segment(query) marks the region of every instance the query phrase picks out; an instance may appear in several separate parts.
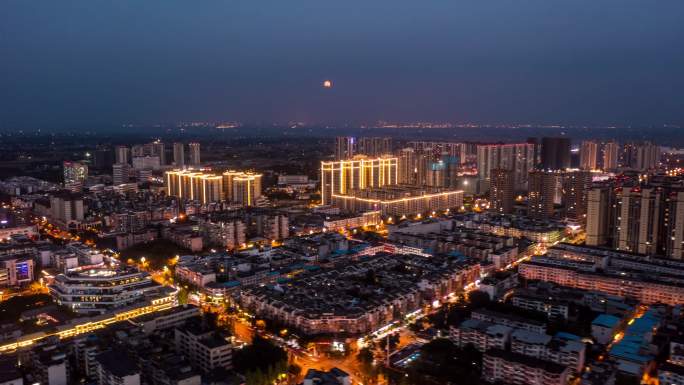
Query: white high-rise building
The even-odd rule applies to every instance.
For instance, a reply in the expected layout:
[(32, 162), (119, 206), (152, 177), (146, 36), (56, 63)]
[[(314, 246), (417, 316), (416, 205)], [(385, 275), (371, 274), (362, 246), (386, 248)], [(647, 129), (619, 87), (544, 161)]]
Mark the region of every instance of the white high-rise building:
[(121, 164), (129, 164), (130, 162), (130, 149), (126, 146), (117, 146), (115, 150), (115, 162)]
[(129, 165), (126, 163), (117, 163), (112, 166), (113, 171), (112, 173), (113, 185), (120, 185), (126, 183), (128, 183), (129, 179)]
[(174, 160), (173, 158), (174, 164), (175, 166), (181, 168), (185, 166), (185, 158), (184, 143), (178, 142), (177, 142), (173, 144), (173, 152)]
[(191, 166), (198, 166), (201, 164), (200, 151), (200, 143), (194, 142), (190, 143), (189, 144), (189, 162)]

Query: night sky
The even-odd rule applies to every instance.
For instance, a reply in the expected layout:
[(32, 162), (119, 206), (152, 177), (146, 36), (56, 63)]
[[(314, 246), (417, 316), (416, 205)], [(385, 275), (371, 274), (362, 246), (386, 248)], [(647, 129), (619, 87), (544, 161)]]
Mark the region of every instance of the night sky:
[[(262, 122), (298, 120), (307, 122), (434, 121), (504, 123), (643, 124), (684, 124), (684, 0), (343, 0), (199, 0), (91, 0), (73, 1), (1, 0), (0, 5), (0, 128), (54, 127), (209, 120)], [(323, 80), (332, 79), (334, 88), (323, 89)]]

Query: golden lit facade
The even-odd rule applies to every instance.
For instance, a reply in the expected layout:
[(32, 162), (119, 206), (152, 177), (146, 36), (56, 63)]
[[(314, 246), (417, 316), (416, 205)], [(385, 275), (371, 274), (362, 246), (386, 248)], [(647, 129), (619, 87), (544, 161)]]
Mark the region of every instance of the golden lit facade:
[(348, 195), (332, 194), (332, 204), (346, 212), (354, 212), (379, 211), (381, 215), (392, 216), (413, 215), (438, 211), (445, 211), (449, 209), (460, 208), (463, 203), (463, 191), (439, 191), (439, 189), (422, 189), (409, 186), (400, 186), (376, 189), (358, 190)]
[(257, 201), (261, 196), (262, 186), (262, 174), (247, 173), (243, 173), (240, 175), (234, 176), (232, 180), (233, 190), (232, 188), (233, 201), (240, 203), (246, 206), (255, 206)]
[(168, 195), (186, 199), (199, 201), (203, 204), (214, 202), (220, 202), (223, 198), (223, 181), (221, 176), (212, 175), (190, 170), (174, 170), (165, 172), (165, 186)]
[(388, 185), (394, 185), (398, 183), (398, 158), (394, 157), (367, 158), (363, 157), (359, 157), (351, 160), (344, 160), (328, 162), (321, 162), (321, 197), (323, 205), (328, 205), (332, 203), (332, 195), (343, 195), (352, 190), (374, 187), (380, 187)]

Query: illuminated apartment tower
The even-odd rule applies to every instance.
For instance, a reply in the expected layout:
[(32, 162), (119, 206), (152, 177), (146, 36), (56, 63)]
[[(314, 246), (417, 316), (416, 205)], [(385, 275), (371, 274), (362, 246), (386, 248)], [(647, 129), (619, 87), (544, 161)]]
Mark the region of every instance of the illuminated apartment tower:
[(607, 186), (598, 186), (590, 189), (587, 194), (586, 238), (585, 245), (592, 246), (604, 246), (608, 241), (612, 210), (610, 205), (611, 193), (611, 188)]
[(619, 250), (645, 254), (651, 254), (656, 252), (660, 234), (660, 225), (663, 220), (664, 208), (663, 190), (655, 187), (634, 187), (632, 188), (623, 188), (616, 192), (619, 196), (616, 207), (617, 210), (615, 232), (613, 236), (614, 247)]
[(73, 192), (80, 192), (82, 189), (84, 183), (88, 176), (88, 168), (87, 164), (80, 162), (64, 161), (63, 163), (64, 183), (65, 187)]
[(201, 162), (200, 155), (200, 143), (194, 142), (190, 143), (189, 144), (189, 162), (191, 166), (199, 166)]
[(671, 258), (680, 260), (684, 258), (684, 191), (674, 191), (669, 193), (666, 202), (666, 207), (664, 223), (664, 248), (665, 255)]
[(529, 175), (528, 204), (528, 216), (537, 219), (547, 219), (553, 217), (554, 211), (555, 193), (559, 174), (554, 172), (538, 171), (532, 171)]
[(173, 143), (173, 158), (174, 164), (176, 167), (183, 168), (185, 165), (185, 158), (184, 143), (176, 142), (177, 143)]
[(498, 213), (509, 214), (513, 212), (514, 190), (514, 172), (511, 170), (499, 169), (491, 170), (491, 175), (490, 198), (491, 210)]
[(165, 186), (168, 195), (191, 200), (197, 200), (203, 204), (222, 201), (223, 195), (223, 185), (221, 176), (219, 176), (184, 170), (174, 170), (165, 172)]
[(233, 177), (233, 200), (246, 206), (255, 206), (258, 198), (261, 196), (261, 182), (262, 174), (243, 173)]
[(593, 170), (597, 169), (598, 144), (593, 141), (582, 141), (580, 149), (580, 169), (585, 170)]
[(478, 178), (480, 182), (482, 192), (488, 190), (491, 176), (491, 170), (496, 169), (514, 170), (514, 188), (517, 190), (523, 190), (527, 189), (529, 172), (534, 169), (535, 146), (531, 143), (516, 143), (512, 144), (499, 144), (477, 145), (477, 158)]
[(214, 202), (220, 202), (223, 198), (222, 177), (217, 175), (207, 175), (200, 179), (201, 183), (200, 202), (204, 204)]
[(336, 137), (335, 150), (335, 160), (346, 160), (350, 159), (354, 156), (355, 152), (355, 137)]
[(619, 144), (615, 142), (609, 142), (604, 145), (603, 152), (603, 171), (612, 171), (618, 169)]
[(398, 160), (398, 183), (404, 184), (417, 185), (417, 175), (418, 171), (417, 167), (416, 150), (412, 148), (405, 148), (399, 151)]
[(588, 205), (586, 239), (586, 244), (592, 246), (608, 246), (615, 249), (643, 254), (653, 254), (681, 260), (684, 256), (684, 193), (678, 181), (671, 183), (666, 180), (663, 184), (658, 182), (641, 186), (621, 187), (613, 183), (602, 186), (593, 187), (588, 194)]
[(371, 158), (360, 157), (350, 160), (327, 162), (321, 162), (321, 196), (323, 205), (329, 205), (332, 201), (332, 194), (344, 194), (353, 189), (364, 189), (370, 187), (378, 187), (397, 184), (398, 178), (398, 158), (394, 157)]
[(565, 174), (564, 183), (566, 211), (567, 217), (574, 220), (582, 222), (586, 221), (587, 209), (587, 195), (592, 183), (592, 174), (588, 171), (573, 171)]
[(230, 170), (222, 173), (223, 187), (225, 200), (232, 202), (238, 202), (248, 206), (255, 205), (256, 201), (261, 195), (262, 189), (261, 174), (250, 173)]
[(229, 170), (222, 174), (223, 181), (224, 199), (230, 202), (235, 201), (234, 196), (233, 188), (234, 184), (234, 179), (235, 177), (243, 175), (243, 171), (237, 171)]

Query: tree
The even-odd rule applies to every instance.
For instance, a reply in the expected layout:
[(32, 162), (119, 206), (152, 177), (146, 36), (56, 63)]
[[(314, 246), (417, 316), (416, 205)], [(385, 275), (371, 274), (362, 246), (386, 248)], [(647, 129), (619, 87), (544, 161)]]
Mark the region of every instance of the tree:
[(269, 384), (273, 382), (279, 374), (286, 373), (288, 360), (287, 353), (281, 348), (273, 344), (269, 341), (259, 336), (255, 336), (252, 344), (236, 352), (233, 359), (234, 366), (237, 371), (244, 373), (248, 376), (251, 372), (254, 379), (252, 384)]
[(376, 379), (378, 375), (378, 371), (376, 366), (374, 363), (374, 355), (371, 347), (364, 347), (358, 352), (356, 359), (360, 364), (360, 368), (364, 382), (364, 383), (368, 383), (372, 382)]
[(184, 305), (188, 303), (189, 296), (189, 292), (187, 288), (180, 287), (177, 297), (178, 297), (178, 303), (182, 305)]
[(490, 298), (488, 294), (482, 291), (476, 290), (478, 291), (473, 291), (468, 294), (468, 301), (472, 308), (475, 309), (481, 308), (487, 306), (491, 302)]

